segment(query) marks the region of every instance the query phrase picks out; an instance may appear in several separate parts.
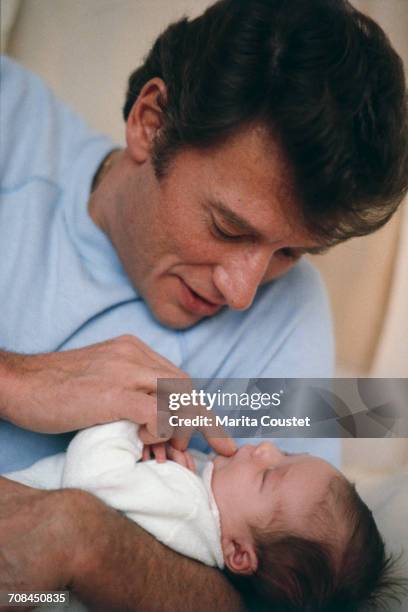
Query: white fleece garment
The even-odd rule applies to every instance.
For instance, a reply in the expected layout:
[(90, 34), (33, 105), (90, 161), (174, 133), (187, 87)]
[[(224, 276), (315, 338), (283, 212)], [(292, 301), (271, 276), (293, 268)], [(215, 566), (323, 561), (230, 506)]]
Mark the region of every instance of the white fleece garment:
[(211, 481), (213, 466), (211, 461), (207, 462), (200, 476), (170, 460), (160, 464), (153, 460), (141, 462), (143, 446), (137, 434), (138, 426), (128, 421), (117, 422), (95, 426), (79, 432), (71, 442), (66, 452), (42, 459), (27, 469), (4, 475), (9, 478), (28, 485), (43, 488), (79, 488), (89, 491), (109, 505), (122, 512), (163, 543), (178, 552), (211, 566), (224, 567), (219, 514), (211, 488)]

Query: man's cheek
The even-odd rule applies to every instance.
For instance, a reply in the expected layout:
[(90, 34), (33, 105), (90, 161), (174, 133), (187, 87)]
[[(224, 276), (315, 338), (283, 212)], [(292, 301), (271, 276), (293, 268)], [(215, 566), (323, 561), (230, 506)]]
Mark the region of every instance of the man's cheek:
[(179, 242), (177, 252), (178, 257), (182, 261), (189, 264), (200, 264), (213, 262), (215, 256), (214, 251), (209, 244), (208, 241), (204, 241), (201, 236), (193, 236), (189, 235), (184, 241)]

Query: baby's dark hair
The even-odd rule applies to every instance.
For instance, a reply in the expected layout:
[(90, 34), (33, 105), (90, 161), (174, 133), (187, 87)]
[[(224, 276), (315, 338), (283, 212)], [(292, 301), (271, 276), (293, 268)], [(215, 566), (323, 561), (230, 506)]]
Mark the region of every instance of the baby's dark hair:
[[(355, 486), (340, 475), (332, 479), (329, 497), (321, 502), (311, 520), (311, 532), (314, 536), (306, 538), (280, 530), (272, 533), (258, 530), (253, 531), (258, 561), (257, 571), (250, 576), (238, 577), (227, 572), (231, 580), (242, 593), (250, 608), (260, 612), (272, 609), (276, 612), (352, 612), (381, 604), (388, 597), (395, 600), (405, 591), (402, 580), (392, 576), (395, 560), (393, 556), (387, 554), (384, 543), (371, 512), (356, 492)], [(324, 538), (316, 537), (316, 520), (324, 534)]]

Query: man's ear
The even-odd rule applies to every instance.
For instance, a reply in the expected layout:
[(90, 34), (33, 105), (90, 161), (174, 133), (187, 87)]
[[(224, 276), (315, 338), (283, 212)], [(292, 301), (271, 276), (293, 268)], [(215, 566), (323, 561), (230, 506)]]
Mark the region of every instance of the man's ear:
[(243, 541), (239, 542), (235, 540), (231, 540), (228, 542), (223, 542), (224, 561), (229, 570), (233, 573), (247, 575), (252, 574), (257, 570), (258, 564), (258, 559), (253, 544), (248, 541)]
[(144, 85), (128, 116), (126, 127), (126, 138), (128, 150), (135, 162), (140, 163), (144, 162), (149, 158), (153, 142), (159, 129), (162, 126), (163, 114), (160, 103), (166, 103), (167, 93), (166, 86), (162, 79), (158, 78), (153, 78)]

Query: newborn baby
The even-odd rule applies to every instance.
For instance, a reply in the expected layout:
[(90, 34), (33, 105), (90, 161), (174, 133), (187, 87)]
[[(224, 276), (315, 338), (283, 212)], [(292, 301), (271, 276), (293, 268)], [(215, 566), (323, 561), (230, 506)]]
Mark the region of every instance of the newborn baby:
[(86, 489), (125, 514), (164, 543), (179, 552), (227, 571), (241, 589), (262, 602), (284, 609), (318, 612), (333, 604), (345, 611), (350, 602), (358, 603), (366, 600), (382, 580), (388, 564), (382, 542), (371, 513), (342, 474), (325, 461), (309, 455), (289, 455), (268, 442), (243, 446), (231, 457), (207, 458), (199, 475), (172, 460), (160, 463), (154, 460), (141, 462), (143, 446), (137, 434), (137, 426), (126, 420), (90, 428), (77, 433), (65, 453), (41, 460), (28, 469), (6, 475), (25, 484), (44, 488), (75, 487)]

